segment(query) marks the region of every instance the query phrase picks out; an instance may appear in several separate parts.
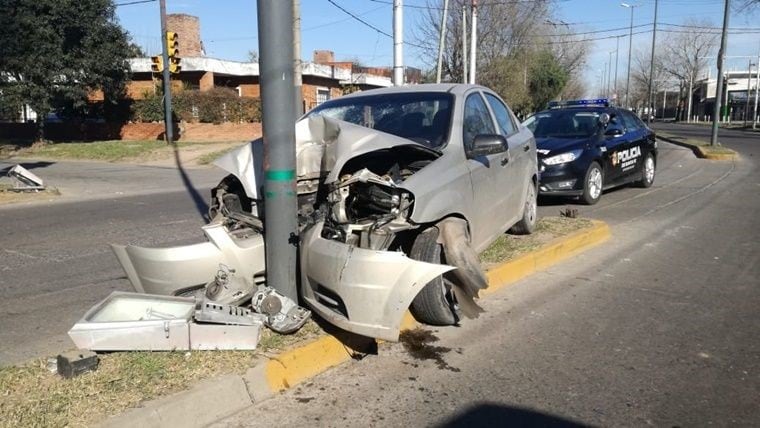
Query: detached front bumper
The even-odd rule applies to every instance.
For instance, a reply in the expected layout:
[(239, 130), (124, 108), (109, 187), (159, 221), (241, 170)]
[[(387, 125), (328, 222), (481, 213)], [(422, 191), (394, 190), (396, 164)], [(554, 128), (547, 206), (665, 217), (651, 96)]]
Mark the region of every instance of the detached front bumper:
[(320, 237), (323, 223), (319, 223), (304, 233), (301, 256), (301, 270), (302, 274), (301, 289), (302, 296), (310, 308), (331, 323), (344, 330), (366, 336), (391, 341), (398, 341), (403, 316), (416, 295), (430, 280), (455, 268), (451, 266), (434, 264), (411, 260), (401, 252), (377, 251), (358, 248)]

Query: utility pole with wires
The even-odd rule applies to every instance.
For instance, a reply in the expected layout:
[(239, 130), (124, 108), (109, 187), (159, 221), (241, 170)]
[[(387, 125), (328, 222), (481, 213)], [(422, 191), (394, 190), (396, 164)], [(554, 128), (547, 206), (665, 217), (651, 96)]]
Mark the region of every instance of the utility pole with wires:
[(393, 42), (394, 46), (393, 55), (393, 82), (394, 86), (401, 86), (404, 84), (403, 53), (403, 7), (402, 0), (393, 0)]
[(472, 0), (472, 9), (471, 36), (471, 40), (470, 62), (469, 67), (470, 71), (469, 74), (469, 84), (476, 84), (476, 65), (477, 43), (477, 0)]
[(293, 16), (293, 36), (294, 58), (294, 78), (296, 106), (296, 118), (300, 117), (304, 112), (302, 85), (302, 71), (301, 48), (301, 28), (300, 5), (300, 0), (292, 0)]
[(168, 46), (167, 29), (166, 6), (165, 0), (160, 0), (160, 16), (161, 32), (163, 67), (162, 74), (163, 82), (165, 135), (165, 139), (168, 144), (173, 144), (174, 139), (173, 132), (172, 103)]
[(730, 11), (730, 0), (724, 0), (724, 11), (723, 24), (720, 48), (718, 53), (717, 64), (718, 71), (716, 93), (712, 123), (711, 138), (710, 142), (711, 146), (716, 146), (718, 137), (718, 122), (721, 111), (721, 99), (723, 87), (723, 82), (724, 78), (723, 73), (727, 39), (727, 32), (729, 23)]
[(617, 84), (618, 80), (618, 68), (619, 46), (619, 40), (621, 36), (616, 36), (616, 41), (615, 60), (615, 64), (614, 87), (614, 96), (616, 104), (620, 105), (618, 90)]
[(442, 64), (445, 41), (447, 18), (448, 6), (449, 0), (444, 0), (441, 22), (440, 29), (437, 63), (436, 83), (441, 83), (442, 71)]
[(463, 68), (462, 83), (468, 83), (467, 50), (467, 7), (465, 3), (462, 6), (462, 64)]
[(639, 5), (625, 3), (621, 3), (621, 7), (630, 8), (631, 12), (630, 18), (629, 41), (628, 59), (626, 84), (625, 103), (624, 108), (629, 109), (630, 107), (630, 79), (631, 65), (632, 43), (632, 32), (633, 26), (634, 8), (641, 6)]
[(650, 63), (649, 83), (647, 103), (647, 107), (649, 108), (649, 112), (647, 115), (647, 123), (650, 124), (653, 117), (654, 104), (653, 95), (654, 86), (653, 83), (654, 76), (655, 54), (657, 25), (658, 5), (658, 0), (655, 0), (654, 20), (653, 24), (653, 28), (652, 47)]

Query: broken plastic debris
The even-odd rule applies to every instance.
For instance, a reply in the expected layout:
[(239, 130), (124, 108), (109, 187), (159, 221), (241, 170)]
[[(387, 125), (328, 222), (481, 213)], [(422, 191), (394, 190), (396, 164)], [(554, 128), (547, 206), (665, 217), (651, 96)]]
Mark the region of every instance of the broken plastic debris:
[(297, 305), (294, 301), (279, 293), (271, 287), (260, 286), (253, 296), (252, 301), (252, 306), (255, 311), (266, 316), (265, 325), (277, 333), (288, 334), (296, 331), (304, 325), (311, 315), (310, 311)]

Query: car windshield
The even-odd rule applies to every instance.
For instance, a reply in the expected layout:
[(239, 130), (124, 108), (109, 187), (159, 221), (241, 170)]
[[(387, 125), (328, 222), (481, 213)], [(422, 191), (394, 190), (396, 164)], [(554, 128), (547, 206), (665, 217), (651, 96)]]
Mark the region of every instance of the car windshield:
[(446, 145), (450, 128), (453, 96), (446, 93), (409, 92), (405, 93), (382, 94), (343, 98), (339, 98), (322, 104), (311, 111), (307, 116), (319, 115), (345, 121), (409, 139), (435, 149)]
[(533, 116), (530, 122), (526, 121), (525, 125), (532, 131), (535, 137), (540, 138), (584, 138), (592, 136), (598, 129), (599, 112), (582, 111), (566, 109), (559, 109), (540, 112)]

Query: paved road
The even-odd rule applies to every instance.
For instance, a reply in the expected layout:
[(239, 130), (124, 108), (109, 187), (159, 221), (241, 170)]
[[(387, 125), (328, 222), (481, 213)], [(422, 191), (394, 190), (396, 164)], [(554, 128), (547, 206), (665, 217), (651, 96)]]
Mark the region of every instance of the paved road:
[[(297, 426), (310, 423), (322, 426), (424, 426), (446, 424), (453, 426), (565, 425), (574, 423), (607, 426), (757, 426), (760, 422), (760, 264), (760, 176), (755, 159), (759, 142), (740, 136), (723, 142), (743, 154), (739, 162), (695, 160), (688, 151), (664, 143), (655, 187), (647, 190), (625, 188), (606, 193), (597, 207), (580, 207), (583, 214), (606, 220), (612, 224), (613, 238), (602, 246), (496, 293), (483, 303), (487, 311), (480, 319), (465, 321), (460, 328), (431, 328), (400, 343), (382, 345), (379, 357), (370, 356), (325, 373), (310, 382), (220, 422), (218, 426)], [(543, 207), (541, 212), (551, 212), (560, 206)]]

